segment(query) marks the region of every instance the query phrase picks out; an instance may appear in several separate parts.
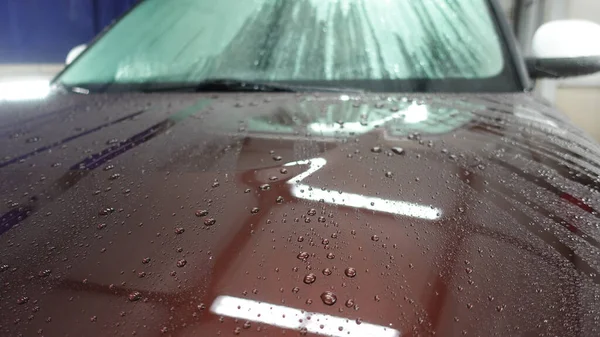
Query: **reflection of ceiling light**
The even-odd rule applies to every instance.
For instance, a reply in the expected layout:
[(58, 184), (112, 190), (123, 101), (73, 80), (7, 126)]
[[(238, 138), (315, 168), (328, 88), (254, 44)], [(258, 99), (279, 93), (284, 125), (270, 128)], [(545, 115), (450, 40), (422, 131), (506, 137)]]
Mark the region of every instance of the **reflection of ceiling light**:
[(0, 83), (0, 101), (6, 100), (9, 101), (24, 100), (43, 99), (49, 94), (50, 90), (49, 81), (42, 79), (20, 79), (18, 80), (7, 81), (3, 80)]
[(400, 215), (420, 218), (428, 220), (435, 220), (439, 218), (441, 211), (438, 209), (421, 205), (415, 203), (364, 196), (364, 195), (333, 191), (326, 191), (314, 188), (308, 185), (301, 184), (299, 185), (294, 185), (291, 192), (295, 197), (313, 201), (323, 201), (326, 203), (354, 208), (358, 208)]
[(428, 110), (427, 106), (413, 103), (414, 104), (412, 104), (406, 108), (405, 113), (404, 121), (407, 123), (418, 123), (427, 120), (428, 116)]
[(323, 158), (313, 158), (313, 159), (288, 163), (284, 166), (309, 165), (309, 169), (301, 173), (288, 181), (288, 184), (292, 184), (291, 190), (292, 196), (302, 199), (314, 201), (321, 201), (331, 204), (382, 212), (431, 220), (435, 220), (440, 218), (441, 213), (440, 209), (415, 203), (387, 199), (337, 191), (324, 190), (304, 184), (300, 184), (300, 182), (326, 165), (327, 161)]
[(375, 128), (395, 119), (403, 118), (404, 123), (411, 124), (422, 122), (428, 119), (429, 112), (427, 106), (414, 103), (407, 107), (402, 111), (393, 113), (383, 118), (371, 121), (338, 123), (312, 123), (308, 124), (309, 131), (316, 133), (320, 133), (324, 135), (332, 134), (336, 132), (343, 132), (359, 134), (363, 134), (375, 129)]
[(313, 313), (302, 310), (289, 307), (228, 296), (218, 296), (211, 306), (210, 310), (215, 314), (271, 325), (283, 328), (298, 330), (304, 329), (309, 333), (330, 336), (342, 337), (345, 336), (358, 336), (399, 337), (400, 333), (398, 330), (388, 327), (361, 322), (360, 324), (353, 320), (341, 317), (318, 313)]

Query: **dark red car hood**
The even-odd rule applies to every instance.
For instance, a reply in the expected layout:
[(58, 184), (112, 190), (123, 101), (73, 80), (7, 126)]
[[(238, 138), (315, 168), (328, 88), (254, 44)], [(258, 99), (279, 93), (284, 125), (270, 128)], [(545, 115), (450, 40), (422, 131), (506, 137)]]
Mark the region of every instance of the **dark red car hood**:
[(135, 95), (54, 95), (42, 102), (0, 104), (0, 191), (2, 198), (0, 232), (0, 336), (206, 336), (239, 334), (248, 336), (311, 335), (342, 336), (460, 335), (475, 336), (598, 336), (600, 308), (599, 147), (547, 106), (525, 94), (464, 96), (238, 94), (214, 95), (179, 94)]

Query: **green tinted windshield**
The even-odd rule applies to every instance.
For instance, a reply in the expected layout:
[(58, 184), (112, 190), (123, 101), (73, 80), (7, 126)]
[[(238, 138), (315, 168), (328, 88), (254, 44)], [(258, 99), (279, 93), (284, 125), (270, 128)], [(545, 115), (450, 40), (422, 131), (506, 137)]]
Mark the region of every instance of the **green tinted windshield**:
[(100, 39), (57, 79), (67, 85), (170, 83), (194, 83), (208, 79), (223, 78), (257, 81), (303, 83), (382, 90), (399, 88), (392, 83), (413, 83), (416, 91), (427, 91), (427, 86), (444, 88), (459, 84), (471, 91), (486, 88), (514, 89), (514, 78), (507, 79), (503, 48), (487, 3), (482, 0), (188, 0), (145, 0)]

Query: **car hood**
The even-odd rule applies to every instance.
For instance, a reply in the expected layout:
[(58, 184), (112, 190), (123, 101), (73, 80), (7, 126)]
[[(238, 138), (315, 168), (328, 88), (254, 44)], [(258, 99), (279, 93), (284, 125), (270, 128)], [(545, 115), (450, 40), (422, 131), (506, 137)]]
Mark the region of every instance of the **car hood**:
[(0, 194), (2, 198), (0, 232), (0, 327), (2, 335), (93, 336), (119, 335), (158, 336), (192, 336), (242, 334), (248, 336), (278, 336), (292, 329), (308, 335), (345, 336), (456, 335), (597, 336), (600, 299), (598, 183), (599, 146), (548, 106), (526, 94), (474, 95), (206, 94), (55, 94), (42, 101), (3, 103), (0, 107)]

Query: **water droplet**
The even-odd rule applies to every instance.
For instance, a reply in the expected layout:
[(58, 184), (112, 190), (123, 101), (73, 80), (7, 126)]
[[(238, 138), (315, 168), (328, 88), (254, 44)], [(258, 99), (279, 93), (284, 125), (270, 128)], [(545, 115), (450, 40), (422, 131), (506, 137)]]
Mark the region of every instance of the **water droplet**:
[(184, 267), (187, 263), (188, 262), (184, 259), (179, 259), (181, 260), (178, 260), (176, 264), (178, 268)]
[(303, 242), (304, 241), (304, 237), (303, 236), (299, 236), (297, 239), (298, 242)]
[(378, 302), (380, 301), (380, 296), (379, 295), (375, 295), (374, 298), (375, 301)]
[(265, 191), (270, 189), (272, 187), (268, 184), (263, 184), (259, 186), (259, 189)]
[(300, 289), (297, 287), (293, 287), (292, 290), (293, 293), (298, 293)]
[(207, 226), (211, 226), (215, 224), (216, 223), (216, 219), (215, 219), (211, 217), (212, 218), (206, 218), (208, 219), (204, 220), (204, 225)]
[(282, 157), (278, 155), (272, 157), (274, 161), (281, 161), (282, 159)]
[(371, 238), (372, 241), (379, 241), (379, 237), (377, 235), (373, 235)]
[(326, 222), (326, 218), (323, 216), (319, 216), (318, 218), (318, 222), (321, 222), (322, 223)]
[(326, 258), (329, 259), (334, 259), (335, 257), (336, 256), (332, 253), (327, 253)]
[(311, 284), (315, 282), (316, 280), (316, 275), (312, 273), (310, 273), (304, 276), (303, 282), (306, 284)]
[(393, 147), (392, 150), (392, 152), (398, 155), (403, 155), (405, 154), (405, 150), (403, 148), (399, 147)]
[(324, 268), (322, 271), (322, 273), (326, 276), (330, 276), (332, 274), (332, 270), (329, 268)]
[(47, 269), (45, 270), (43, 270), (38, 273), (38, 276), (44, 278), (42, 277), (46, 277), (50, 275), (51, 274), (51, 270)]
[(349, 299), (345, 302), (345, 306), (349, 308), (353, 307), (355, 305), (355, 301), (353, 299)]
[(299, 259), (303, 261), (306, 261), (309, 257), (309, 253), (307, 252), (300, 252), (297, 257)]
[(371, 151), (371, 152), (376, 153), (380, 153), (382, 152), (382, 148), (380, 146), (376, 146), (372, 148)]
[(300, 335), (304, 336), (307, 335), (308, 331), (306, 327), (301, 327), (299, 331)]
[(249, 193), (252, 191), (250, 190), (252, 189), (248, 188), (244, 190), (244, 193)]
[(100, 223), (102, 224), (98, 224), (97, 227), (98, 230), (104, 229), (106, 226), (106, 224), (104, 223)]
[(356, 269), (352, 267), (349, 267), (345, 269), (345, 275), (348, 277), (352, 278), (356, 276)]
[(129, 302), (130, 301), (137, 301), (141, 299), (142, 298), (142, 294), (140, 292), (136, 291), (133, 292), (128, 295)]
[(329, 244), (329, 240), (326, 238), (325, 237), (322, 241), (323, 246), (324, 245), (328, 245)]
[(284, 202), (284, 198), (282, 196), (278, 196), (276, 199), (276, 203), (281, 204)]
[(176, 234), (181, 234), (185, 232), (185, 229), (182, 227), (176, 227), (174, 231), (175, 231)]
[(254, 207), (251, 209), (251, 213), (254, 214), (258, 213), (260, 210), (258, 207)]
[(281, 168), (280, 171), (281, 174), (287, 174), (288, 172), (289, 171), (285, 168)]
[(328, 305), (332, 305), (336, 303), (337, 299), (337, 297), (333, 292), (329, 291), (324, 291), (320, 296), (320, 297), (324, 304)]
[(196, 210), (195, 214), (197, 218), (198, 217), (204, 217), (204, 216), (208, 215), (208, 210)]
[(115, 180), (120, 178), (120, 174), (118, 173), (114, 173), (116, 174), (111, 174), (113, 175), (109, 176), (109, 180)]
[(102, 216), (106, 216), (112, 213), (114, 213), (114, 208), (109, 207), (104, 209), (103, 209), (99, 211), (99, 215)]
[(385, 177), (390, 178), (394, 175), (393, 174), (391, 171), (387, 171), (386, 173), (385, 171)]
[(29, 298), (25, 296), (18, 298), (17, 300), (17, 304), (21, 305), (26, 304), (29, 300)]
[(314, 209), (309, 209), (307, 212), (307, 213), (309, 216), (313, 216), (316, 215), (316, 210)]
[(142, 262), (143, 264), (147, 264), (152, 260), (148, 257), (147, 257), (143, 259)]

